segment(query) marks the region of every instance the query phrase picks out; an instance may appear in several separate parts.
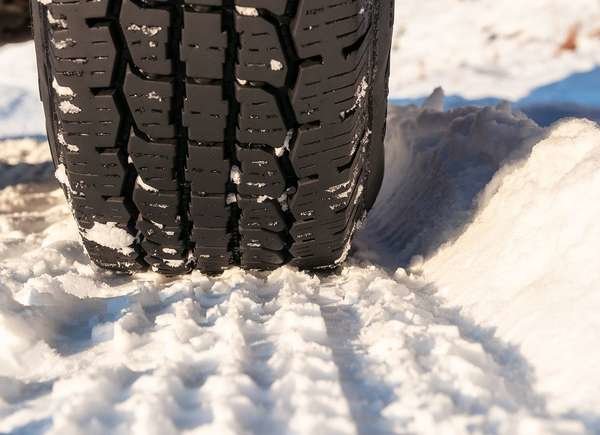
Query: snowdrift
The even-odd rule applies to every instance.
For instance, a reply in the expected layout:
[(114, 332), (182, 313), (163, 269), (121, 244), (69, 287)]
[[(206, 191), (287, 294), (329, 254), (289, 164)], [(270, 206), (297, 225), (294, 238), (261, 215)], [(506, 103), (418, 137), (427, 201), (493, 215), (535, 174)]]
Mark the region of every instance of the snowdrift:
[(579, 120), (562, 121), (551, 128), (546, 138), (535, 145), (528, 159), (503, 168), (486, 188), (473, 221), (459, 238), (446, 246), (424, 264), (426, 277), (434, 282), (440, 294), (452, 305), (462, 307), (462, 312), (481, 324), (495, 327), (500, 337), (519, 346), (524, 356), (536, 369), (537, 384), (552, 406), (560, 410), (577, 409), (576, 413), (597, 413), (600, 408), (600, 351), (600, 252), (600, 129), (595, 123)]
[(379, 200), (354, 249), (354, 256), (339, 274), (313, 276), (287, 267), (271, 273), (252, 273), (234, 269), (217, 278), (196, 273), (175, 281), (149, 273), (127, 278), (96, 270), (89, 264), (57, 182), (48, 179), (46, 144), (23, 140), (0, 144), (0, 165), (12, 174), (0, 189), (0, 433), (123, 433), (158, 434), (183, 433), (330, 434), (447, 433), (573, 434), (599, 431), (597, 392), (600, 387), (598, 332), (597, 258), (600, 181), (600, 130), (592, 123), (572, 119), (545, 131), (504, 104), (495, 108), (442, 111), (443, 93), (437, 90), (422, 108), (391, 109), (387, 152), (388, 171)]
[(597, 431), (600, 405), (600, 351), (600, 320), (597, 315), (600, 309), (600, 224), (600, 128), (593, 122), (575, 119), (562, 121), (547, 129), (541, 129), (506, 105), (482, 109), (467, 108), (442, 112), (443, 93), (439, 90), (425, 104), (424, 111), (414, 106), (391, 111), (387, 153), (388, 170), (381, 195), (365, 230), (359, 235), (357, 255), (392, 269), (398, 266), (407, 267), (421, 276), (444, 302), (481, 326), (491, 328), (498, 337), (515, 346), (534, 369), (534, 383), (544, 395), (553, 412), (578, 415)]

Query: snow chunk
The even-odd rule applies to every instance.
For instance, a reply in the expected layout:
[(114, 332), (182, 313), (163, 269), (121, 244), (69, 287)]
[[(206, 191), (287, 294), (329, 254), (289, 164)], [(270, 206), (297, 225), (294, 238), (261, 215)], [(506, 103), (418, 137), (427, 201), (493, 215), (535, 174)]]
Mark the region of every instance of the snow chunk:
[(282, 62), (279, 61), (271, 58), (270, 65), (271, 70), (275, 71), (279, 71), (283, 69), (283, 65)]
[(152, 91), (146, 95), (149, 100), (157, 100), (160, 102), (162, 102), (162, 98), (157, 92), (153, 91)]
[(157, 35), (161, 30), (162, 32), (162, 27), (158, 26), (150, 26), (144, 25), (140, 26), (136, 24), (132, 24), (127, 27), (127, 30), (137, 32), (142, 32), (144, 35), (149, 36), (153, 36)]
[(265, 195), (261, 195), (256, 198), (257, 203), (263, 203), (268, 200), (273, 198), (269, 197), (271, 196)]
[(53, 39), (52, 43), (58, 50), (62, 50), (69, 47), (73, 47), (76, 43), (73, 39), (69, 38), (65, 38), (67, 39), (57, 41)]
[(259, 14), (258, 9), (251, 7), (235, 6), (235, 8), (238, 14), (245, 16), (259, 16)]
[(69, 101), (63, 101), (59, 104), (59, 108), (63, 113), (68, 114), (77, 114), (81, 112), (82, 110), (71, 102)]
[(240, 185), (241, 183), (241, 171), (239, 167), (235, 165), (233, 165), (231, 169), (230, 176), (231, 181), (236, 185)]
[(47, 19), (49, 24), (57, 26), (62, 29), (66, 29), (67, 28), (67, 24), (66, 20), (62, 19), (58, 19), (53, 16), (50, 10), (48, 10), (47, 13)]
[(144, 190), (150, 192), (159, 192), (159, 190), (151, 186), (144, 182), (140, 176), (138, 175), (137, 179), (136, 180), (136, 184)]
[(53, 88), (58, 95), (62, 97), (74, 97), (75, 95), (74, 91), (69, 87), (62, 86), (57, 82), (56, 78), (54, 78), (52, 84)]
[(282, 157), (287, 149), (288, 152), (290, 149), (290, 144), (292, 139), (295, 132), (296, 131), (292, 129), (287, 132), (284, 142), (284, 143), (281, 147), (277, 148), (275, 148), (274, 152), (277, 157)]
[(60, 133), (57, 133), (57, 139), (59, 143), (60, 144), (68, 149), (69, 151), (74, 152), (79, 152), (79, 147), (75, 145), (66, 142), (66, 138), (65, 140), (64, 135), (62, 132), (58, 132)]
[(132, 246), (135, 240), (135, 237), (123, 229), (119, 228), (115, 222), (107, 222), (106, 224), (95, 222), (92, 228), (88, 230), (84, 230), (82, 234), (85, 239), (89, 241), (94, 242), (100, 245), (119, 252), (125, 255), (133, 254), (134, 250)]
[(177, 268), (181, 267), (185, 265), (185, 260), (167, 259), (164, 260), (164, 261), (166, 265), (173, 268)]
[(66, 172), (66, 168), (64, 164), (60, 163), (57, 167), (55, 173), (55, 177), (59, 182), (60, 183), (65, 186), (70, 190), (71, 189), (69, 180)]

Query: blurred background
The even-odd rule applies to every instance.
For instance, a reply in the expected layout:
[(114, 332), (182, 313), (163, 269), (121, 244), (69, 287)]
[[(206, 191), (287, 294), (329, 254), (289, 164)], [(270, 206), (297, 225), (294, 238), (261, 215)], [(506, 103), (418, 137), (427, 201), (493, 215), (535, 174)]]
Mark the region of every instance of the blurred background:
[(29, 38), (31, 33), (31, 24), (29, 12), (29, 4), (28, 0), (0, 0), (0, 45), (7, 43), (23, 41)]
[[(397, 104), (418, 104), (438, 86), (442, 86), (446, 94), (446, 108), (469, 105), (484, 106), (507, 100), (541, 125), (548, 125), (563, 117), (584, 117), (600, 122), (600, 0), (469, 0), (397, 0), (390, 89), (390, 102)], [(44, 123), (37, 97), (34, 52), (30, 39), (31, 27), (27, 0), (0, 0), (0, 138), (44, 135)]]

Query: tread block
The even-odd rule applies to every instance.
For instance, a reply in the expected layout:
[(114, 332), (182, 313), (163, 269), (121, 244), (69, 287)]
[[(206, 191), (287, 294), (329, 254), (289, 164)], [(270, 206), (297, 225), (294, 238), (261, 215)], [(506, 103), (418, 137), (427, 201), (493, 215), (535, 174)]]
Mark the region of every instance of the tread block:
[(130, 159), (143, 183), (151, 189), (174, 191), (178, 189), (177, 181), (176, 166), (176, 149), (177, 147), (175, 143), (156, 142), (150, 142), (143, 139), (133, 133), (130, 135), (128, 149)]
[(112, 93), (108, 92), (95, 95), (90, 92), (79, 91), (74, 95), (57, 96), (55, 101), (56, 113), (58, 120), (58, 142), (67, 148), (80, 149), (112, 148), (120, 146), (118, 142), (118, 134), (122, 124), (122, 120), (119, 113)]
[(175, 226), (181, 224), (181, 218), (179, 215), (179, 199), (176, 192), (152, 192), (144, 189), (137, 183), (133, 192), (133, 200), (143, 217), (146, 219), (164, 226)]
[(344, 122), (326, 127), (322, 125), (309, 125), (301, 127), (298, 131), (296, 139), (290, 152), (290, 160), (297, 175), (302, 178), (307, 178), (314, 175), (319, 175), (325, 189), (329, 187), (336, 181), (340, 181), (335, 169), (348, 164), (360, 148), (366, 145), (370, 135), (367, 130), (365, 131), (367, 120), (366, 116), (357, 117), (350, 122)]
[(228, 232), (226, 228), (205, 228), (196, 226), (193, 229), (191, 237), (191, 240), (202, 244), (203, 246), (211, 248), (221, 248), (228, 245), (230, 241), (232, 236), (230, 232)]
[(172, 121), (171, 115), (171, 111), (173, 95), (173, 84), (167, 81), (151, 80), (147, 80), (132, 72), (131, 68), (128, 68), (125, 78), (124, 91), (136, 127), (150, 138), (157, 140), (175, 138), (175, 126)]
[(238, 193), (245, 197), (255, 197), (265, 199), (277, 199), (286, 191), (286, 181), (283, 174), (283, 171), (273, 153), (263, 149), (257, 148), (250, 149), (237, 147), (237, 157), (241, 163), (241, 172), (240, 183), (238, 187)]
[(240, 222), (240, 231), (248, 229), (252, 230), (259, 229), (264, 229), (273, 232), (281, 232), (287, 229), (285, 217), (276, 201), (268, 200), (262, 202), (258, 202), (254, 199), (239, 198), (238, 203), (242, 211)]
[[(185, 11), (181, 47), (181, 52), (182, 60), (186, 62), (186, 73), (187, 77), (211, 79), (219, 79), (223, 78), (224, 68), (228, 39), (227, 32), (222, 29), (222, 19), (221, 14), (215, 13), (205, 13)], [(197, 29), (203, 29), (203, 32), (198, 32)]]
[(196, 267), (206, 273), (219, 273), (230, 267), (233, 263), (233, 258), (232, 254), (227, 247), (213, 248), (205, 246), (198, 246), (198, 244), (194, 250), (194, 256), (196, 260)]
[(136, 251), (132, 251), (132, 253), (127, 255), (85, 239), (83, 239), (83, 244), (90, 257), (96, 265), (100, 267), (117, 271), (129, 273), (142, 270), (144, 266), (138, 259), (139, 255)]
[(192, 195), (191, 201), (190, 212), (195, 227), (214, 228), (228, 228), (230, 213), (226, 204), (226, 200), (224, 196), (204, 196)]
[(120, 24), (135, 66), (144, 73), (163, 75), (173, 75), (173, 65), (172, 56), (169, 52), (169, 37), (171, 17), (169, 11), (162, 9), (154, 9), (146, 7), (140, 7), (130, 0), (123, 0), (120, 16)]
[(142, 216), (140, 214), (136, 225), (140, 232), (144, 233), (144, 238), (159, 244), (171, 244), (175, 241), (181, 240), (183, 236), (183, 229), (180, 225), (174, 226), (168, 226), (147, 220)]
[(238, 139), (240, 143), (255, 144), (264, 144), (276, 148), (282, 147), (285, 141), (288, 131), (285, 125), (283, 117), (277, 103), (275, 96), (260, 88), (248, 87), (237, 84), (236, 89), (237, 98), (240, 104), (240, 111), (238, 121)]
[(107, 17), (109, 0), (100, 0), (93, 2), (52, 2), (48, 7), (53, 17), (62, 17), (62, 22), (67, 24), (64, 28), (53, 28), (50, 33), (50, 54), (49, 58), (53, 76), (58, 79), (62, 86), (68, 87), (76, 91), (86, 90), (92, 88), (110, 87), (117, 59), (117, 49), (110, 30), (107, 26), (89, 26), (87, 20)]
[(236, 76), (239, 80), (261, 82), (266, 82), (276, 87), (282, 87), (285, 83), (288, 71), (287, 62), (279, 40), (276, 28), (263, 17), (241, 15), (237, 13), (236, 18), (236, 28), (239, 32), (240, 46), (236, 68)]
[(280, 232), (276, 233), (263, 230), (253, 229), (242, 229), (241, 231), (242, 239), (241, 248), (244, 253), (246, 249), (264, 248), (273, 251), (280, 251), (286, 248), (287, 244)]
[(246, 248), (248, 247), (242, 249), (243, 254), (242, 261), (242, 266), (249, 269), (274, 269), (282, 265), (286, 262), (286, 256), (281, 252), (258, 248)]
[(229, 107), (228, 102), (224, 100), (222, 87), (220, 85), (206, 84), (187, 83), (186, 88), (186, 96), (184, 106), (183, 119), (183, 123), (188, 129), (189, 139), (197, 142), (201, 144), (209, 142), (223, 142), (225, 138), (225, 132)]
[(91, 192), (85, 196), (71, 196), (71, 205), (80, 227), (85, 227), (87, 223), (100, 222), (105, 223), (110, 222), (114, 222), (125, 227), (127, 226), (135, 209), (132, 205), (130, 201), (123, 197), (115, 197), (105, 198), (96, 193)]
[(301, 58), (307, 58), (321, 56), (332, 62), (339, 61), (344, 55), (344, 48), (351, 46), (361, 39), (369, 28), (370, 21), (369, 14), (370, 8), (365, 0), (347, 0), (342, 2), (338, 0), (299, 0), (298, 9), (291, 25), (297, 52)]

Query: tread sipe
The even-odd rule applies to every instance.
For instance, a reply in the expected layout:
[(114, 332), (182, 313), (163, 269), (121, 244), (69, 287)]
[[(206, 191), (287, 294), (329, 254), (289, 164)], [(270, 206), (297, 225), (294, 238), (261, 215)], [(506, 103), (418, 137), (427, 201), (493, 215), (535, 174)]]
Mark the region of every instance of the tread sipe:
[(42, 102), (45, 107), (50, 144), (55, 164), (90, 257), (99, 266), (128, 272), (149, 267), (164, 274), (179, 274), (195, 268), (216, 273), (232, 265), (267, 270), (288, 263), (301, 268), (333, 267), (345, 259), (352, 236), (377, 196), (383, 173), (383, 151), (393, 0), (32, 0)]

